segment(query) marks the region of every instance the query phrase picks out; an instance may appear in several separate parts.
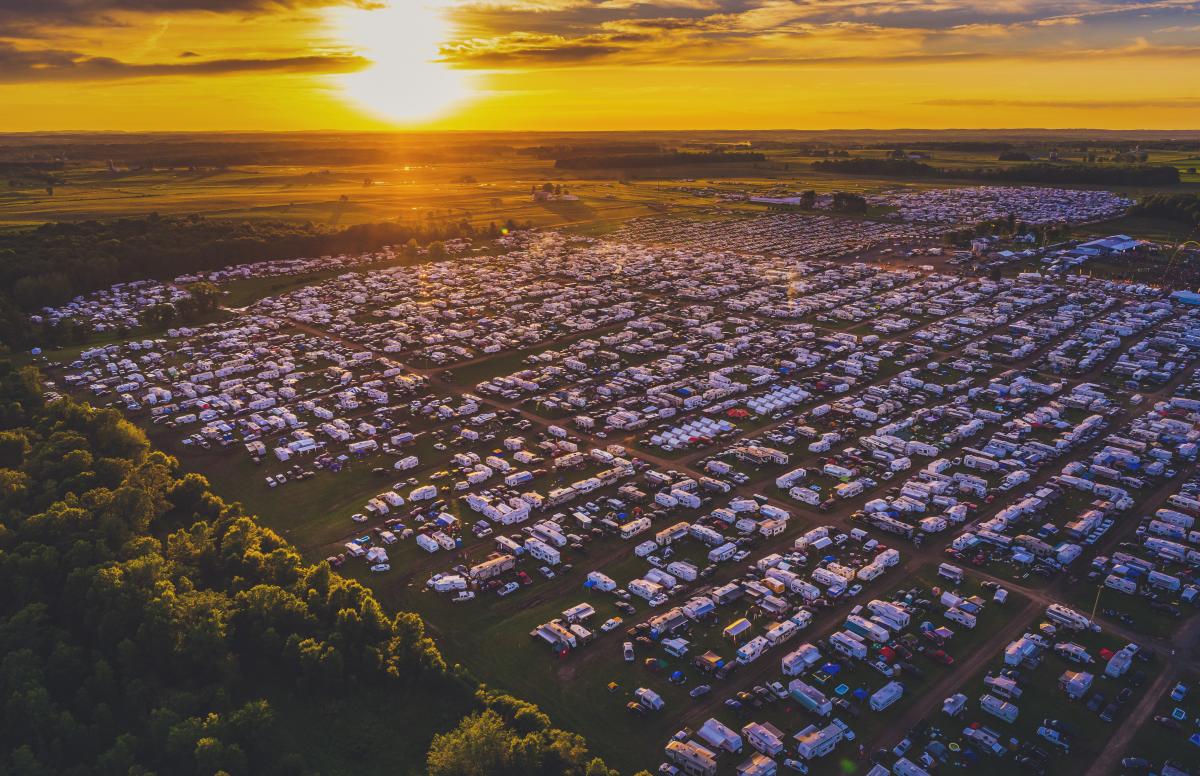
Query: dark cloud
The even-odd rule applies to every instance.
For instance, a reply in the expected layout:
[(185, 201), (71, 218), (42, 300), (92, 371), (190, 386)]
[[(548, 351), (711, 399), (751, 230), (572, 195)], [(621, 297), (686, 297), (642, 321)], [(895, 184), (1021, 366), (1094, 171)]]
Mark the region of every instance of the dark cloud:
[(37, 37), (36, 31), (43, 26), (81, 26), (111, 24), (116, 14), (127, 13), (160, 15), (193, 12), (208, 12), (220, 14), (253, 14), (284, 10), (308, 9), (341, 5), (368, 8), (378, 7), (381, 0), (0, 0), (0, 35), (7, 30), (23, 37)]
[(464, 67), (504, 67), (550, 63), (568, 64), (586, 62), (610, 57), (626, 50), (616, 46), (588, 43), (566, 42), (557, 45), (495, 48), (471, 48), (461, 47), (442, 50), (442, 55), (445, 60)]
[(350, 72), (368, 66), (368, 62), (360, 57), (339, 55), (268, 58), (223, 59), (169, 63), (130, 63), (107, 57), (94, 57), (71, 51), (53, 50), (22, 51), (8, 44), (0, 43), (0, 83), (17, 83), (63, 81), (93, 81), (120, 80), (145, 77), (216, 75), (269, 72), (328, 73)]

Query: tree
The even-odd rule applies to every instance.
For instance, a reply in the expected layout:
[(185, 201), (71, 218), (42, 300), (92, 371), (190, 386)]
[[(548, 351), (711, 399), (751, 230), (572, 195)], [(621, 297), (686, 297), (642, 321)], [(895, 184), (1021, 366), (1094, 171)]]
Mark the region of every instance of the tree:
[(866, 199), (863, 196), (847, 192), (834, 192), (831, 206), (834, 211), (846, 213), (866, 213), (868, 206)]
[(188, 285), (187, 290), (195, 302), (197, 313), (202, 314), (211, 313), (217, 309), (222, 293), (216, 285), (206, 280)]
[(427, 758), (427, 771), (430, 776), (495, 776), (512, 772), (512, 747), (515, 737), (499, 714), (489, 709), (464, 718), (454, 730), (434, 737)]

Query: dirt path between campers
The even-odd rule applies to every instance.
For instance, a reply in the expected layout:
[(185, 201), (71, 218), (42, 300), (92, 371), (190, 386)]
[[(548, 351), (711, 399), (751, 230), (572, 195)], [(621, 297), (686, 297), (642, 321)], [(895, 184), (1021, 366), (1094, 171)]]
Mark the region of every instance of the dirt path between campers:
[(866, 746), (868, 754), (880, 748), (890, 748), (904, 738), (907, 733), (962, 685), (967, 678), (973, 676), (995, 657), (1000, 647), (1016, 639), (1025, 629), (1036, 611), (1044, 605), (1041, 601), (1031, 597), (1019, 612), (1009, 615), (1012, 619), (984, 643), (976, 646), (967, 659), (956, 662), (952, 669), (939, 676), (931, 685), (923, 689), (916, 703), (911, 704)]
[(1184, 677), (1185, 672), (1200, 670), (1200, 618), (1193, 617), (1185, 626), (1177, 631), (1171, 640), (1171, 654), (1167, 656), (1168, 666), (1146, 690), (1144, 695), (1130, 713), (1126, 720), (1116, 729), (1092, 764), (1092, 772), (1106, 776), (1120, 772), (1120, 759), (1129, 754), (1129, 745), (1142, 727), (1152, 715), (1156, 705), (1163, 697), (1169, 687)]
[(1120, 761), (1128, 751), (1129, 745), (1140, 729), (1150, 716), (1155, 706), (1178, 674), (1175, 670), (1164, 670), (1147, 688), (1143, 696), (1125, 720), (1113, 731), (1099, 755), (1093, 760), (1090, 772), (1096, 774), (1114, 774), (1121, 771)]

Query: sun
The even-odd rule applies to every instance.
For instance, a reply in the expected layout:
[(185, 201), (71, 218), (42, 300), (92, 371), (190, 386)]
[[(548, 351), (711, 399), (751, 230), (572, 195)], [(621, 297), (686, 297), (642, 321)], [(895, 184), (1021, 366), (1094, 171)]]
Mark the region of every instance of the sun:
[(358, 54), (372, 63), (364, 70), (335, 77), (336, 84), (345, 98), (364, 111), (378, 118), (400, 124), (420, 123), (444, 116), (470, 95), (466, 75), (437, 60), (440, 44), (449, 38), (450, 28), (442, 9), (429, 0), (386, 0), (386, 3), (357, 7), (340, 7), (329, 11), (337, 35)]

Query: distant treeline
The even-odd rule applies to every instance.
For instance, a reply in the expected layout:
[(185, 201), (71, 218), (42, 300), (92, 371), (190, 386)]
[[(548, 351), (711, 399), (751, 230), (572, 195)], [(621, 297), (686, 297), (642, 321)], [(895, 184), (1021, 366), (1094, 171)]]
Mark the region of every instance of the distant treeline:
[[(911, 145), (917, 150), (937, 150), (977, 152), (997, 152), (1007, 150), (1013, 147), (1011, 143), (996, 141), (924, 141)], [(876, 143), (863, 146), (864, 148), (889, 150), (896, 147), (895, 143)]]
[(60, 161), (0, 161), (0, 174), (7, 175), (18, 174), (16, 175), (36, 173), (38, 174), (62, 170), (64, 164)]
[(701, 164), (729, 164), (762, 162), (766, 160), (765, 154), (756, 152), (717, 152), (689, 153), (680, 152), (666, 153), (580, 156), (562, 158), (555, 160), (555, 167), (559, 169), (624, 169), (647, 168)]
[(198, 216), (151, 217), (49, 224), (30, 230), (0, 234), (0, 285), (22, 309), (30, 310), (60, 304), (79, 294), (129, 280), (150, 278), (169, 279), (184, 273), (256, 261), (370, 251), (388, 244), (403, 244), (414, 238), (421, 243), (460, 236), (470, 231), (469, 224), (430, 225), (364, 224), (337, 230), (311, 224), (214, 220)]
[(811, 164), (815, 171), (844, 173), (862, 175), (882, 175), (890, 177), (921, 178), (943, 177), (940, 170), (924, 163), (906, 159), (853, 158), (816, 161)]
[(516, 149), (516, 154), (542, 160), (555, 160), (582, 155), (598, 156), (605, 155), (626, 155), (657, 154), (663, 151), (662, 146), (651, 143), (626, 143), (603, 143), (544, 145), (526, 147)]
[(169, 280), (181, 274), (258, 261), (366, 252), (388, 245), (422, 244), (476, 233), (469, 223), (407, 225), (387, 223), (358, 225), (337, 229), (309, 224), (220, 220), (193, 215), (164, 217), (153, 215), (141, 218), (49, 224), (23, 231), (0, 233), (0, 341), (12, 347), (44, 342), (40, 333), (31, 328), (26, 315), (43, 307), (61, 305), (78, 295), (104, 288), (114, 283), (143, 279)]
[(480, 140), (447, 140), (443, 142), (424, 142), (377, 135), (315, 136), (302, 133), (260, 138), (244, 136), (198, 135), (186, 137), (149, 136), (142, 142), (132, 142), (127, 137), (109, 141), (96, 136), (72, 139), (50, 136), (19, 144), (9, 144), (0, 136), (0, 161), (22, 164), (37, 163), (57, 164), (61, 167), (82, 163), (103, 164), (111, 160), (119, 167), (146, 168), (204, 169), (258, 165), (291, 165), (326, 167), (395, 163), (433, 163), (495, 158), (515, 154), (511, 145)]
[(1153, 194), (1139, 200), (1130, 210), (1131, 214), (1164, 219), (1178, 222), (1193, 226), (1200, 226), (1200, 195), (1190, 193), (1186, 194)]
[(1049, 144), (1059, 149), (1127, 151), (1134, 148), (1151, 148), (1160, 150), (1183, 151), (1193, 151), (1200, 150), (1200, 141), (1193, 139), (1184, 140), (1174, 139), (1113, 139), (1111, 140), (1056, 140)]
[(820, 161), (812, 163), (813, 170), (841, 173), (922, 179), (972, 179), (1004, 182), (1145, 185), (1167, 185), (1179, 183), (1180, 179), (1178, 169), (1168, 165), (1096, 165), (1039, 163), (1012, 167), (963, 169), (942, 169), (920, 162), (904, 159), (853, 158), (855, 159)]

